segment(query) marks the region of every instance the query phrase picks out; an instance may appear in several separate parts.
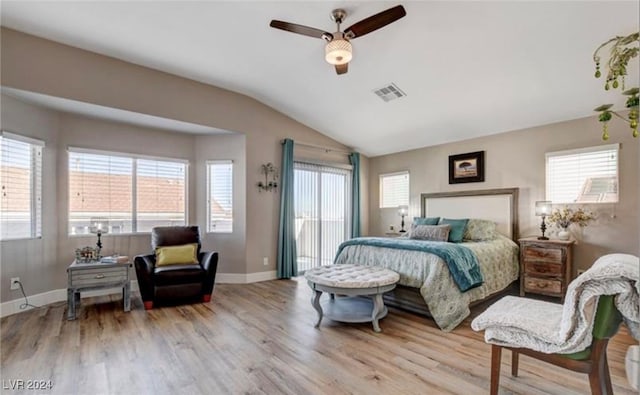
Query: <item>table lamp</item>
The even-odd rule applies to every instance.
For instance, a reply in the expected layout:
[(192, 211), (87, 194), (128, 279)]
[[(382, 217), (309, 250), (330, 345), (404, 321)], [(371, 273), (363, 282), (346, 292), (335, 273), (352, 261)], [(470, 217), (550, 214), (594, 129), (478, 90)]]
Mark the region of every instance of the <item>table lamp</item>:
[(408, 206), (406, 205), (400, 205), (402, 206), (398, 206), (398, 215), (401, 216), (401, 229), (398, 231), (401, 233), (405, 233), (406, 231), (404, 228), (405, 224), (404, 219), (408, 214)]
[(541, 216), (542, 220), (540, 228), (543, 235), (536, 238), (539, 240), (549, 240), (549, 238), (544, 235), (546, 230), (545, 217), (551, 214), (552, 206), (552, 201), (536, 201), (535, 206), (535, 216)]
[(101, 235), (108, 233), (108, 224), (109, 222), (107, 218), (91, 218), (90, 225), (89, 229), (90, 233), (96, 234), (98, 238), (96, 245), (99, 251), (101, 250), (102, 246), (101, 239)]

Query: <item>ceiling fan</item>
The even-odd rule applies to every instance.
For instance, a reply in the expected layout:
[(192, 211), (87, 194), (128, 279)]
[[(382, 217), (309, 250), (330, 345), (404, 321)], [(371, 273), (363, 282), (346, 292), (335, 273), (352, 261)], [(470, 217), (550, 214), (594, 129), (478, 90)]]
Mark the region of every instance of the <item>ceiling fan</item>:
[(362, 20), (354, 24), (341, 32), (339, 27), (347, 15), (345, 9), (336, 9), (332, 11), (331, 18), (337, 25), (337, 31), (333, 33), (302, 25), (276, 20), (271, 20), (270, 27), (317, 38), (324, 39), (327, 43), (325, 49), (325, 60), (329, 63), (334, 65), (337, 74), (345, 74), (348, 70), (348, 64), (352, 57), (352, 47), (350, 40), (357, 38), (381, 28), (405, 16), (406, 12), (403, 6), (398, 5)]

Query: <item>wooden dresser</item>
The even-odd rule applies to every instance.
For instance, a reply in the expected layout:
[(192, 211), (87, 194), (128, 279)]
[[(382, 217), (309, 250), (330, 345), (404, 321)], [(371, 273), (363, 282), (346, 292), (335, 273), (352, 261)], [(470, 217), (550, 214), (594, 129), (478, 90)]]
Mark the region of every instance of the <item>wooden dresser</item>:
[(519, 240), (520, 246), (520, 296), (530, 293), (559, 297), (563, 303), (565, 294), (572, 275), (572, 256), (573, 240), (539, 240), (535, 238), (525, 238)]

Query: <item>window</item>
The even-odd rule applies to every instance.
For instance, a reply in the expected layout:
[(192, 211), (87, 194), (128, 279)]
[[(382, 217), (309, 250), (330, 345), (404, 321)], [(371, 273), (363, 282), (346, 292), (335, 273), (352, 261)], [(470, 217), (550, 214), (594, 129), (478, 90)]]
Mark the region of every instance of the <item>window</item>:
[(587, 203), (618, 202), (618, 144), (608, 145), (556, 152), (546, 153), (546, 198), (554, 203)]
[(233, 163), (229, 160), (223, 161), (207, 161), (207, 232), (231, 233), (233, 229)]
[(409, 205), (409, 174), (406, 170), (405, 172), (401, 172), (385, 174), (381, 174), (379, 177), (380, 191), (380, 208), (396, 208), (402, 205)]
[(339, 245), (349, 238), (351, 229), (351, 189), (352, 173), (351, 169), (310, 163), (294, 162), (294, 201), (297, 259), (298, 270), (302, 272), (311, 268), (332, 263)]
[(20, 239), (41, 237), (42, 233), (41, 221), (42, 215), (41, 209), (42, 197), (42, 149), (45, 144), (41, 141), (17, 135), (3, 131), (0, 135), (0, 178), (1, 190), (0, 203), (1, 207), (0, 222), (0, 240)]
[(69, 152), (69, 234), (88, 234), (91, 221), (97, 219), (108, 222), (108, 233), (127, 233), (148, 232), (155, 226), (186, 225), (186, 162), (177, 160), (141, 158), (125, 154), (101, 152), (71, 148)]

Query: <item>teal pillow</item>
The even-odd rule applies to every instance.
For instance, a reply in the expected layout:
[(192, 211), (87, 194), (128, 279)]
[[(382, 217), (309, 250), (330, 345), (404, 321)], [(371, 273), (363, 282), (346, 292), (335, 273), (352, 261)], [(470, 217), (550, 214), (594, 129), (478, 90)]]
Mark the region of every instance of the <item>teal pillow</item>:
[(414, 217), (413, 224), (416, 225), (438, 225), (440, 218), (441, 217)]
[(447, 224), (451, 226), (451, 229), (449, 235), (448, 241), (455, 243), (462, 242), (466, 227), (469, 220), (467, 219), (451, 219), (443, 218), (440, 220), (440, 224)]

